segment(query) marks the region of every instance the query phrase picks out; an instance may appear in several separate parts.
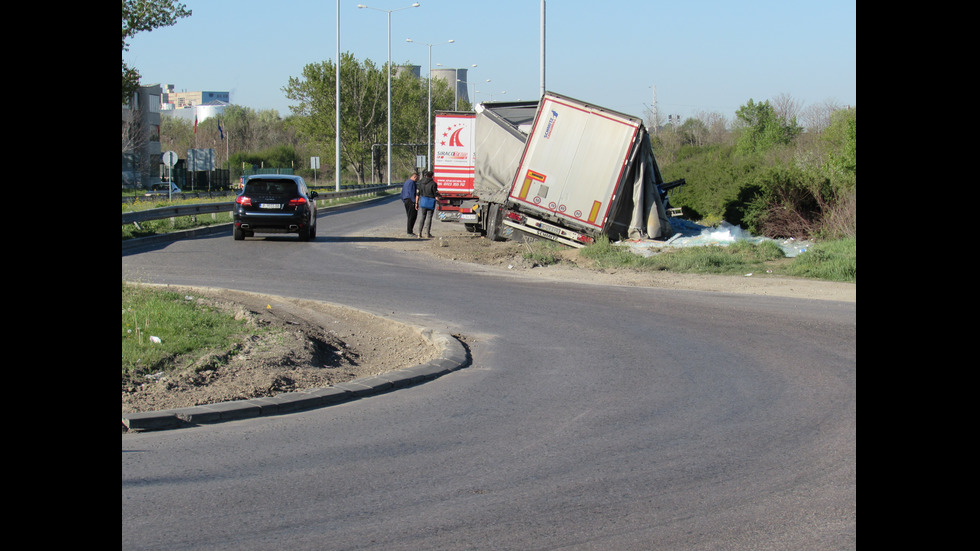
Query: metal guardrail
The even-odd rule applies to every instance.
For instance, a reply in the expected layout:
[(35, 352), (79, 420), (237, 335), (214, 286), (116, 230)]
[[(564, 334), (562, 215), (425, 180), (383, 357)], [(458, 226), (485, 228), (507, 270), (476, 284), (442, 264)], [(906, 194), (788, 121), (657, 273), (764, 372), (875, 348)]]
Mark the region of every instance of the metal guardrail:
[[(210, 203), (165, 207), (122, 213), (122, 225), (160, 219), (203, 214), (209, 214), (232, 211), (235, 204), (234, 200), (229, 202)], [(393, 189), (399, 189), (401, 184), (390, 184), (337, 192), (320, 193), (315, 200), (320, 201), (374, 194)]]

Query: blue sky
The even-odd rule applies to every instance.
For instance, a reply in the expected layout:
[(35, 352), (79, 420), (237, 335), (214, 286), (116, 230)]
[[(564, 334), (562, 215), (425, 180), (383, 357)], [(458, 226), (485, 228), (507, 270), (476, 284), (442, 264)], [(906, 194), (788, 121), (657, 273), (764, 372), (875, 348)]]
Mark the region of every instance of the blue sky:
[[(856, 0), (615, 0), (605, 3), (580, 0), (546, 0), (545, 89), (645, 119), (656, 93), (658, 113), (691, 117), (701, 111), (716, 112), (731, 120), (736, 110), (750, 99), (762, 101), (786, 94), (804, 106), (832, 101), (842, 105), (856, 105)], [(337, 58), (337, 0), (181, 0), (194, 14), (174, 26), (136, 34), (122, 58), (141, 72), (143, 83), (174, 84), (177, 91), (230, 91), (231, 102), (258, 110), (274, 109), (288, 116), (290, 103), (282, 91), (289, 78), (301, 76), (304, 65)], [(475, 83), (476, 99), (500, 101), (536, 100), (540, 94), (540, 62), (541, 0), (419, 0), (420, 7), (410, 8), (412, 0), (341, 0), (340, 5), (340, 50), (382, 65), (388, 60), (388, 15), (383, 10), (399, 10), (391, 13), (391, 59), (394, 64), (411, 63), (427, 71), (429, 48), (406, 40), (432, 44), (432, 68), (468, 68), (469, 81)], [(357, 9), (358, 2), (376, 9)]]

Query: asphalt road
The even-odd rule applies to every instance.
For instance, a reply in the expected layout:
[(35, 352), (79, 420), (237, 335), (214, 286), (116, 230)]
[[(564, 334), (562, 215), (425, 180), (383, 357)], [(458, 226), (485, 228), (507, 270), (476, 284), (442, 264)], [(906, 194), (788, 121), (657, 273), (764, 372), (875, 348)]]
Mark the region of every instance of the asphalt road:
[(318, 410), (169, 431), (122, 435), (122, 549), (508, 550), (571, 549), (633, 550), (664, 549), (840, 550), (856, 548), (856, 304), (851, 303), (548, 282), (415, 256), (372, 245), (364, 230), (384, 222), (400, 240), (403, 208), (391, 199), (378, 205), (322, 216), (316, 241), (302, 244), (289, 237), (234, 242), (229, 236), (192, 239), (122, 256), (123, 279), (228, 288), (329, 301), (466, 337), (474, 365), (421, 385)]

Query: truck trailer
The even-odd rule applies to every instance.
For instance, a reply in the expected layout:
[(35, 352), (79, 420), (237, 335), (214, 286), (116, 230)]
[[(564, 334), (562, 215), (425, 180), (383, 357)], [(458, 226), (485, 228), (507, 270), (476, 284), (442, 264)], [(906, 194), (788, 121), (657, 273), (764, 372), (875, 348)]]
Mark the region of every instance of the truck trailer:
[(648, 134), (640, 119), (547, 91), (539, 102), (487, 103), (478, 105), (474, 116), (474, 177), (472, 198), (462, 201), (459, 207), (459, 220), (472, 231), (480, 231), (491, 239), (544, 238), (575, 247), (584, 247), (604, 235), (611, 240), (632, 239), (659, 239), (671, 234), (671, 227), (658, 189), (663, 181), (651, 148)]
[(462, 203), (475, 200), (474, 189), (474, 173), (475, 169), (474, 150), (474, 124), (476, 116), (475, 112), (437, 112), (435, 116), (433, 175), (436, 182), (439, 195), (437, 199), (437, 215), (440, 221), (454, 222), (459, 220), (459, 210)]

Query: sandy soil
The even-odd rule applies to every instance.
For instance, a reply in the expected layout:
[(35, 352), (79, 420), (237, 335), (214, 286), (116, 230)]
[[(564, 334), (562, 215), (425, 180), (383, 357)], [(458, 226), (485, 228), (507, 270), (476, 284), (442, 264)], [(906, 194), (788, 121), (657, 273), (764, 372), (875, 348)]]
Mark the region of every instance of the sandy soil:
[[(271, 329), (249, 334), (228, 350), (218, 351), (203, 358), (176, 358), (179, 370), (122, 382), (123, 413), (162, 410), (231, 400), (270, 396), (285, 392), (322, 387), (426, 362), (438, 352), (417, 328), (385, 320), (350, 308), (318, 302), (217, 289), (181, 288), (180, 292), (191, 299), (221, 307), (250, 323), (250, 327)], [(741, 276), (690, 275), (661, 272), (650, 273), (596, 268), (572, 250), (563, 251), (562, 263), (540, 267), (522, 257), (530, 245), (513, 242), (492, 242), (453, 223), (434, 223), (434, 239), (409, 239), (398, 219), (374, 231), (372, 236), (386, 236), (398, 239), (370, 241), (375, 246), (398, 249), (407, 253), (430, 255), (459, 270), (470, 264), (480, 264), (480, 268), (535, 277), (611, 285), (638, 286), (856, 302), (856, 285), (756, 274)]]

